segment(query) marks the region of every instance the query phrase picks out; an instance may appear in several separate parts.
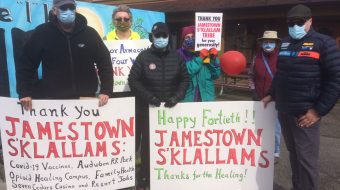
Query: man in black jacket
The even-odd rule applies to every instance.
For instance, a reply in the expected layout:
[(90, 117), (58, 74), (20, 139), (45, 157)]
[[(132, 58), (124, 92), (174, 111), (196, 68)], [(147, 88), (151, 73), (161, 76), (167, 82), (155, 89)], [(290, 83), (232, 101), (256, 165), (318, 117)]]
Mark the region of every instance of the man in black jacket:
[(320, 135), (320, 119), (330, 111), (336, 103), (339, 97), (340, 89), (340, 53), (334, 40), (328, 36), (315, 32), (312, 27), (311, 9), (303, 5), (297, 5), (290, 9), (288, 13), (287, 18), (289, 29), (289, 36), (283, 39), (279, 54), (277, 68), (277, 72), (274, 78), (270, 94), (262, 100), (266, 106), (273, 99), (275, 100), (279, 118), (282, 128), (282, 132), (287, 148), (289, 152), (292, 171), (292, 177), (293, 189), (300, 190), (314, 190), (318, 189), (318, 166)]
[(150, 34), (150, 41), (152, 42), (152, 46), (138, 55), (133, 66), (132, 67), (128, 79), (130, 87), (136, 98), (136, 145), (138, 149), (140, 139), (142, 139), (141, 153), (142, 163), (140, 175), (138, 175), (138, 190), (144, 190), (148, 186), (150, 174), (149, 151), (149, 105), (159, 107), (161, 102), (165, 102), (164, 107), (174, 107), (178, 102), (184, 98), (190, 80), (187, 72), (186, 67), (181, 59), (177, 54), (175, 50), (170, 50), (168, 43), (169, 41), (169, 32), (165, 23), (158, 22), (153, 25), (152, 30), (152, 34)]
[[(95, 97), (98, 86), (98, 80), (96, 68), (97, 67), (101, 84), (98, 98), (100, 107), (106, 104), (113, 90), (113, 81), (112, 66), (110, 58), (110, 54), (97, 32), (92, 28), (87, 25), (87, 21), (85, 17), (75, 12), (76, 5), (74, 0), (54, 0), (49, 22), (38, 26), (24, 47), (23, 54), (21, 57), (16, 69), (17, 89), (20, 101), (25, 109), (32, 109), (32, 98), (45, 99), (75, 99), (81, 97)], [(36, 74), (41, 61), (42, 63), (42, 78), (38, 80)]]

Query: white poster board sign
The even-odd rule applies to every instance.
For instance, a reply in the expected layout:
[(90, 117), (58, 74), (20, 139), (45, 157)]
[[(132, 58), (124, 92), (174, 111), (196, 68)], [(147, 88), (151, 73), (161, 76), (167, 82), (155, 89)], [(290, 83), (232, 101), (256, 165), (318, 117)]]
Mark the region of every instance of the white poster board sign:
[(216, 48), (217, 50), (221, 50), (221, 41), (222, 29), (223, 13), (206, 13), (196, 12), (195, 15), (195, 51), (199, 51), (203, 49), (207, 49), (208, 50), (212, 48)]
[(84, 100), (41, 100), (33, 101), (33, 111), (27, 111), (23, 110), (17, 99), (0, 97), (0, 120), (7, 190), (43, 189), (54, 190), (58, 189), (81, 190), (111, 190), (134, 186), (135, 182), (135, 157), (134, 98), (122, 98), (110, 99), (107, 105), (98, 108), (98, 99)]
[(236, 102), (214, 102), (192, 103), (181, 103), (170, 109), (162, 107), (156, 108), (150, 106), (150, 172), (151, 190), (191, 190), (195, 189), (204, 190), (272, 190), (273, 186), (273, 165), (274, 143), (274, 135), (276, 112), (272, 103), (265, 110), (262, 102), (246, 102), (238, 101)]
[(150, 47), (152, 43), (147, 39), (143, 39), (139, 40), (124, 40), (104, 41), (104, 42), (109, 50), (111, 55), (111, 60), (113, 68), (114, 84), (113, 92), (121, 92), (130, 91), (128, 83), (128, 76), (133, 63), (140, 52)]

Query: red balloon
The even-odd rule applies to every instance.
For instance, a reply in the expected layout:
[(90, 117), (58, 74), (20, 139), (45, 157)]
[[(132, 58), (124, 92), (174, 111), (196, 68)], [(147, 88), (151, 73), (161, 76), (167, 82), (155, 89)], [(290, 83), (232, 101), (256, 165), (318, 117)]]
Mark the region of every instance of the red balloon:
[(228, 74), (234, 74), (232, 75), (240, 74), (246, 67), (246, 59), (244, 55), (240, 52), (236, 51), (228, 51), (226, 52), (220, 56), (221, 67), (224, 72)]

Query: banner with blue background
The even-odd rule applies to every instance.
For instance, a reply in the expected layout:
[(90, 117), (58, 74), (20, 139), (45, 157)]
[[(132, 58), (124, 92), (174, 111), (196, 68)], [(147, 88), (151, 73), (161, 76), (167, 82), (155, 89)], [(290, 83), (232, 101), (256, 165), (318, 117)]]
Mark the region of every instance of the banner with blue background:
[[(49, 11), (52, 7), (52, 0), (1, 0), (0, 3), (0, 96), (17, 97), (16, 89), (15, 64), (21, 53), (23, 45), (27, 40), (32, 30), (39, 25), (45, 22), (48, 22), (48, 15)], [(82, 2), (77, 2), (77, 12), (87, 17), (88, 25), (96, 29), (100, 36), (104, 37), (108, 32), (112, 31), (114, 27), (112, 23), (112, 11), (117, 7), (98, 4)], [(156, 22), (165, 21), (165, 17), (164, 13), (143, 10), (131, 9), (133, 16), (133, 23), (132, 30), (139, 33), (142, 39), (148, 38), (148, 34), (151, 30), (152, 25)]]

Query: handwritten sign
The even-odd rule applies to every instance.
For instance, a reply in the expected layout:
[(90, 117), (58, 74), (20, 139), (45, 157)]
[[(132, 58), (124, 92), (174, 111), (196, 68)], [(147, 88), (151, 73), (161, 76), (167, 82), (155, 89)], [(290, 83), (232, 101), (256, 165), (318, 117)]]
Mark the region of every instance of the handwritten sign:
[(114, 92), (119, 92), (130, 91), (128, 84), (128, 76), (133, 63), (140, 52), (146, 49), (151, 46), (150, 40), (122, 40), (108, 41), (104, 41), (110, 52), (111, 56), (111, 60), (113, 68), (114, 82)]
[[(89, 100), (43, 100), (33, 101), (33, 108), (30, 112), (23, 109), (16, 99), (0, 97), (1, 106), (0, 119), (7, 190), (17, 189), (21, 190), (32, 189), (41, 189), (55, 190), (60, 189), (79, 190), (83, 189), (98, 190), (108, 190), (117, 189), (134, 186), (135, 181), (134, 130), (134, 98), (124, 98), (110, 99), (107, 105), (99, 108), (97, 99)], [(116, 109), (119, 108), (129, 107), (129, 109)]]
[(195, 16), (195, 29), (196, 27), (195, 36), (195, 51), (199, 51), (203, 49), (208, 49), (215, 48), (218, 50), (222, 49), (221, 48), (221, 41), (223, 13), (196, 13)]
[(171, 109), (162, 107), (156, 108), (150, 108), (150, 151), (152, 154), (150, 163), (151, 179), (151, 190), (185, 190), (189, 189), (212, 190), (238, 189), (247, 190), (271, 190), (273, 187), (273, 165), (274, 143), (274, 128), (276, 113), (272, 104), (266, 109), (263, 108), (263, 104), (258, 102), (205, 102), (203, 103), (182, 103)]

